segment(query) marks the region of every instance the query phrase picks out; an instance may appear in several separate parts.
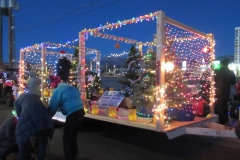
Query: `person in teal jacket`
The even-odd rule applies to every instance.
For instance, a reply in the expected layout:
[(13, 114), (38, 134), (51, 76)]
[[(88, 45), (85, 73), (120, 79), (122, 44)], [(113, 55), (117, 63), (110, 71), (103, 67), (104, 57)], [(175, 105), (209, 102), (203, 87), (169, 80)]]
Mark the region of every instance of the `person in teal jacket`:
[(70, 74), (71, 62), (64, 57), (61, 57), (58, 61), (56, 67), (57, 65), (56, 71), (57, 69), (57, 76), (59, 76), (62, 82), (60, 82), (54, 90), (49, 104), (49, 111), (52, 118), (59, 108), (63, 115), (67, 115), (66, 120), (64, 127), (63, 140), (64, 160), (70, 160), (75, 159), (78, 153), (77, 138), (77, 134), (80, 128), (85, 113), (81, 99), (80, 93), (78, 89), (66, 83)]

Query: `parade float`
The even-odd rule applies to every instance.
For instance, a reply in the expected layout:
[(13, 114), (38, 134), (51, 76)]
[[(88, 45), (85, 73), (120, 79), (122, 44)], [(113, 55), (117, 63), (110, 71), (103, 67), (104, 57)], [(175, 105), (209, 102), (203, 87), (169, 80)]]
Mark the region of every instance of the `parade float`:
[[(214, 74), (212, 68), (213, 62), (215, 58), (214, 51), (214, 47), (215, 43), (213, 34), (206, 34), (193, 28), (168, 17), (167, 17), (163, 11), (158, 11), (153, 13), (114, 23), (108, 23), (92, 29), (85, 29), (79, 32), (79, 54), (77, 75), (78, 77), (78, 86), (86, 113), (85, 117), (108, 122), (134, 127), (160, 132), (165, 132), (170, 139), (186, 134), (191, 134), (213, 136), (236, 137), (234, 130), (228, 130), (225, 126), (216, 124), (218, 117), (214, 112), (214, 98), (215, 92), (213, 78)], [(115, 48), (119, 48), (121, 43), (125, 43), (137, 45), (139, 50), (138, 58), (134, 61), (129, 61), (129, 69), (132, 65), (140, 63), (141, 67), (137, 79), (128, 79), (136, 88), (143, 87), (151, 79), (143, 62), (146, 64), (148, 55), (154, 56), (149, 53), (143, 56), (142, 48), (146, 46), (152, 46), (155, 50), (155, 70), (150, 72), (154, 74), (155, 84), (150, 89), (154, 91), (154, 95), (148, 96), (149, 92), (145, 92), (141, 95), (141, 90), (138, 90), (138, 94), (133, 95), (132, 101), (144, 101), (154, 100), (154, 103), (137, 103), (143, 111), (149, 109), (149, 104), (152, 112), (152, 116), (139, 116), (135, 107), (131, 108), (119, 108), (120, 103), (124, 98), (120, 91), (108, 91), (104, 92), (98, 101), (89, 105), (86, 95), (86, 67), (86, 60), (85, 58), (87, 54), (86, 39), (92, 36), (95, 38), (102, 38), (117, 41)], [(110, 31), (128, 25), (136, 23), (140, 26), (145, 20), (147, 23), (156, 22), (156, 37), (155, 42), (145, 42), (117, 36), (105, 33), (104, 31)], [(41, 71), (40, 76), (42, 80), (41, 90), (45, 91), (46, 64), (46, 59), (48, 44), (42, 43), (41, 45), (37, 45), (20, 50), (20, 84), (23, 89), (25, 66), (24, 55), (26, 56), (31, 49), (32, 51), (41, 49)], [(63, 121), (65, 117), (58, 111), (56, 118)], [(45, 101), (43, 92), (41, 96)], [(59, 48), (64, 46), (56, 45)], [(100, 56), (99, 58), (99, 66), (100, 64)]]
[[(73, 67), (72, 67), (68, 83), (74, 86), (78, 87), (78, 67), (79, 69), (78, 62), (78, 54), (77, 57), (73, 54), (68, 53), (62, 49), (74, 49), (77, 47), (67, 43), (65, 44), (56, 43), (48, 42), (44, 42), (40, 44), (36, 44), (20, 49), (19, 82), (19, 94), (24, 93), (22, 92), (27, 92), (27, 88), (26, 83), (29, 78), (29, 72), (32, 70), (36, 71), (38, 76), (41, 80), (41, 96), (43, 103), (47, 106), (52, 94), (53, 89), (51, 88), (50, 81), (50, 77), (56, 75), (55, 71), (55, 67), (57, 60), (61, 57), (65, 57), (71, 61)], [(95, 54), (96, 56), (96, 71), (99, 76), (100, 72), (100, 52), (97, 50), (89, 48), (86, 48), (86, 55)]]

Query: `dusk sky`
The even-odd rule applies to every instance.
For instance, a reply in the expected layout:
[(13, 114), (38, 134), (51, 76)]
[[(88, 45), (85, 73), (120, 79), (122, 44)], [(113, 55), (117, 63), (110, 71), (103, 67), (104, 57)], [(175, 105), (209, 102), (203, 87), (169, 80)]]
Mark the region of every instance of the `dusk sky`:
[[(115, 23), (120, 20), (121, 21), (126, 20), (161, 10), (165, 12), (166, 16), (176, 20), (205, 33), (213, 33), (216, 41), (215, 51), (216, 57), (224, 55), (229, 55), (234, 53), (234, 28), (240, 26), (240, 0), (40, 0), (17, 0), (20, 4), (20, 10), (13, 12), (15, 18), (16, 40), (16, 48), (17, 62), (19, 59), (19, 52), (20, 48), (30, 46), (36, 43), (47, 42), (47, 41), (64, 44), (68, 41), (72, 41), (78, 39), (78, 34), (80, 30), (95, 28), (107, 23)], [(111, 31), (105, 31), (105, 33), (127, 38), (133, 39), (144, 42), (151, 42), (156, 31), (156, 19), (135, 24), (127, 25)], [(86, 47), (100, 50), (102, 56), (110, 55), (112, 53), (121, 53), (130, 49), (130, 44), (119, 42), (120, 46), (119, 50), (115, 48), (116, 41), (102, 38), (95, 38), (90, 36), (86, 42)], [(8, 62), (8, 17), (3, 17), (3, 40), (4, 62)], [(73, 50), (68, 51), (73, 53)]]

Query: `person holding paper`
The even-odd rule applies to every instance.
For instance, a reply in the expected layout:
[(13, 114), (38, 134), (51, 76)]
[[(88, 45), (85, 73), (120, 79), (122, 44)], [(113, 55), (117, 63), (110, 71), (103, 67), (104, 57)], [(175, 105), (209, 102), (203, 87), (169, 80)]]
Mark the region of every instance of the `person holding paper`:
[(70, 61), (65, 58), (67, 57), (61, 57), (58, 61), (56, 67), (57, 65), (57, 76), (59, 76), (61, 80), (61, 82), (57, 84), (57, 88), (54, 89), (49, 105), (49, 111), (51, 116), (53, 117), (57, 111), (58, 107), (61, 110), (62, 114), (67, 116), (66, 121), (64, 126), (63, 141), (64, 159), (66, 160), (70, 160), (75, 159), (78, 153), (77, 138), (77, 134), (81, 125), (85, 113), (84, 110), (82, 102), (80, 97), (81, 97), (79, 90), (77, 88), (67, 84), (67, 81), (70, 73), (71, 63)]

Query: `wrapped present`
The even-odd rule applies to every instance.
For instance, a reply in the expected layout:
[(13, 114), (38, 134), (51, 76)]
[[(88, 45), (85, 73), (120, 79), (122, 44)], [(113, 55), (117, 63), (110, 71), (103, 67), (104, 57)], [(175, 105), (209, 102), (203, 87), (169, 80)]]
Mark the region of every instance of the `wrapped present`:
[(193, 111), (192, 108), (192, 104), (183, 104), (182, 109), (173, 108), (169, 107), (168, 110), (168, 115), (171, 119), (179, 121), (193, 121), (194, 119)]
[(239, 119), (239, 112), (240, 106), (240, 102), (237, 101), (237, 102), (230, 103), (229, 106), (230, 106), (229, 109), (229, 113), (228, 113), (230, 117), (235, 119)]
[(193, 113), (198, 116), (206, 117), (210, 112), (210, 107), (208, 103), (203, 99), (199, 99), (201, 100), (194, 100), (192, 101)]

